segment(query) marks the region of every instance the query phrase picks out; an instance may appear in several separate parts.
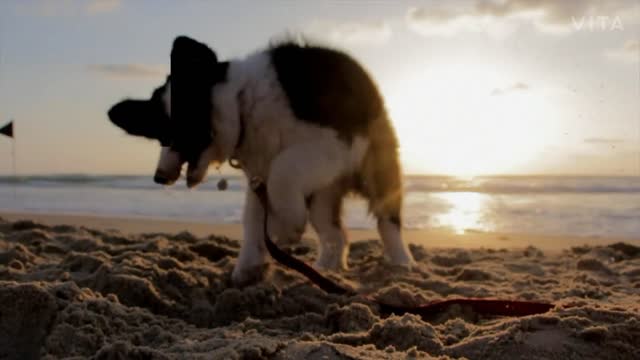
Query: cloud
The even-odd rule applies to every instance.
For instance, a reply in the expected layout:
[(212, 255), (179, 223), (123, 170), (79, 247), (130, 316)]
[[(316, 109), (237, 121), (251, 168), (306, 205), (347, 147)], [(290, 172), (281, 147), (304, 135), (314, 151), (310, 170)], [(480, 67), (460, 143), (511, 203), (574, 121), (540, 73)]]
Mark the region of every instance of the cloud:
[(463, 3), (445, 2), (434, 3), (422, 7), (409, 9), (406, 18), (408, 27), (419, 34), (427, 36), (440, 35), (451, 35), (461, 32), (485, 32), (491, 34), (498, 35), (511, 32), (520, 26), (528, 24), (543, 32), (560, 33), (567, 33), (586, 30), (593, 31), (599, 30), (604, 31), (621, 30), (625, 27), (623, 20), (633, 22), (638, 21), (637, 10), (637, 4), (635, 0), (610, 0), (606, 1), (594, 0), (474, 0)]
[(392, 35), (392, 31), (391, 27), (387, 22), (382, 20), (341, 22), (324, 20), (326, 21), (315, 21), (305, 28), (304, 33), (316, 38), (324, 39), (332, 43), (338, 43), (358, 45), (379, 45), (386, 44), (390, 39)]
[(550, 24), (566, 24), (571, 23), (571, 19), (577, 16), (582, 16), (591, 7), (594, 2), (587, 0), (572, 1), (542, 0), (509, 0), (500, 2), (492, 0), (482, 0), (477, 2), (475, 8), (477, 13), (485, 15), (489, 15), (498, 18), (508, 17), (516, 15), (535, 16), (539, 17), (544, 22)]
[(615, 16), (626, 10), (632, 9), (636, 3), (635, 0), (609, 0), (605, 1), (597, 0), (564, 1), (550, 0), (505, 0), (501, 1), (493, 0), (477, 0), (475, 8), (478, 13), (491, 15), (497, 17), (504, 17), (523, 14), (531, 14), (538, 15), (545, 22), (551, 24), (571, 24), (575, 18), (585, 16)]
[(591, 138), (587, 138), (583, 141), (588, 144), (601, 145), (611, 145), (620, 144), (624, 142), (624, 140), (619, 138), (604, 138), (595, 137)]
[(112, 12), (118, 9), (122, 4), (121, 0), (93, 0), (85, 5), (85, 12), (89, 14), (107, 13)]
[(626, 41), (621, 47), (614, 49), (610, 49), (605, 52), (605, 56), (611, 59), (628, 63), (636, 63), (640, 62), (640, 41), (636, 39)]
[(573, 172), (588, 174), (632, 175), (637, 176), (640, 170), (640, 163), (639, 158), (640, 154), (636, 151), (630, 151), (608, 150), (595, 154), (577, 154), (567, 159), (570, 164), (566, 164), (566, 168), (573, 168)]
[(622, 17), (627, 18), (629, 13), (633, 13), (634, 8), (638, 4), (633, 0), (609, 0), (605, 1), (597, 0), (564, 1), (550, 0), (508, 0), (504, 1), (488, 0), (478, 0), (476, 4), (476, 13), (487, 15), (497, 18), (520, 17), (533, 22), (539, 30), (546, 32), (561, 33), (569, 33), (583, 30), (594, 31), (604, 31), (621, 30), (625, 27), (622, 22)]
[(454, 35), (460, 32), (477, 32), (486, 31), (490, 25), (488, 17), (478, 16), (469, 10), (451, 3), (440, 2), (427, 7), (410, 8), (407, 13), (405, 19), (407, 24), (410, 29), (419, 34), (425, 36), (449, 36)]
[(534, 173), (560, 174), (565, 175), (636, 175), (640, 173), (640, 152), (637, 150), (628, 150), (622, 147), (608, 148), (585, 149), (581, 151), (570, 150), (562, 146), (553, 146), (549, 145), (540, 155), (531, 161), (528, 165), (528, 171)]
[(492, 90), (491, 95), (494, 96), (506, 95), (511, 93), (522, 92), (526, 91), (530, 89), (530, 86), (527, 84), (522, 82), (518, 82), (504, 88), (496, 88)]
[(110, 77), (131, 78), (152, 77), (165, 76), (168, 72), (167, 66), (159, 65), (137, 64), (94, 64), (88, 66), (88, 70), (94, 72)]
[(21, 2), (18, 6), (18, 12), (39, 16), (50, 17), (63, 17), (85, 15), (94, 15), (113, 12), (122, 7), (122, 0), (90, 0), (86, 1), (82, 0), (38, 0), (31, 2)]

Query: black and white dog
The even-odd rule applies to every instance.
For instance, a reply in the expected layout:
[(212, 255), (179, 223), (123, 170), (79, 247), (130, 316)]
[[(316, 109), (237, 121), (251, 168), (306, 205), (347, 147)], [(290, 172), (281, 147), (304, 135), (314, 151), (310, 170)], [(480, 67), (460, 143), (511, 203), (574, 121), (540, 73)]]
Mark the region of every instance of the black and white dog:
[[(397, 151), (398, 143), (377, 87), (362, 67), (348, 55), (334, 50), (288, 42), (275, 45), (240, 60), (218, 62), (216, 55), (208, 46), (186, 37), (177, 37), (171, 52), (171, 74), (164, 85), (154, 91), (150, 100), (123, 100), (109, 111), (110, 120), (130, 134), (159, 140), (163, 146), (154, 180), (162, 184), (171, 184), (178, 179), (183, 165), (187, 163), (187, 183), (190, 188), (202, 181), (210, 165), (235, 160), (250, 180), (254, 175), (266, 180), (269, 200), (269, 232), (277, 242), (300, 240), (308, 218), (319, 236), (319, 255), (315, 265), (324, 269), (345, 269), (348, 248), (347, 239), (341, 221), (342, 198), (349, 192), (359, 193), (369, 201), (369, 209), (376, 217), (386, 256), (392, 264), (411, 267), (414, 261), (401, 237), (402, 183)], [(250, 189), (246, 194), (244, 213), (244, 240), (232, 278), (239, 285), (260, 278), (268, 261), (262, 225), (265, 213), (257, 196)]]

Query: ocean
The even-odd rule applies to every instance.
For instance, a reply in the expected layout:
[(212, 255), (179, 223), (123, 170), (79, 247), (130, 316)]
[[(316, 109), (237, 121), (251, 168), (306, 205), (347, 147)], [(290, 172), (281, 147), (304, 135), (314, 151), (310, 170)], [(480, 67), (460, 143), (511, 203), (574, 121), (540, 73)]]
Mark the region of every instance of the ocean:
[[(640, 177), (572, 177), (524, 176), (463, 178), (436, 176), (409, 176), (405, 178), (404, 227), (412, 229), (445, 228), (459, 233), (476, 231), (591, 237), (640, 238)], [(181, 181), (173, 187), (164, 187), (154, 184), (151, 176), (52, 175), (46, 176), (0, 177), (0, 211), (25, 212), (167, 219), (211, 223), (240, 223), (246, 182), (244, 178), (237, 176), (225, 177), (230, 181), (227, 191), (218, 191), (215, 186), (220, 176), (211, 176), (207, 182), (190, 191)], [(350, 196), (345, 203), (345, 222), (349, 228), (375, 228), (375, 221), (367, 214), (365, 201)]]

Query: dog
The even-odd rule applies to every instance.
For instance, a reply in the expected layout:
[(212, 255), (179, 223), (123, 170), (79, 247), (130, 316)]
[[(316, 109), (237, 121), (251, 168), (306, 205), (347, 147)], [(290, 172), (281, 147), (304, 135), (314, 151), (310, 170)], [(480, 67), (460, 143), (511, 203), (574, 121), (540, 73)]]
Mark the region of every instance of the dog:
[(129, 134), (160, 140), (161, 152), (154, 179), (158, 184), (171, 185), (179, 178), (183, 165), (187, 164), (186, 181), (190, 188), (202, 182), (210, 165), (231, 162), (238, 165), (248, 178), (259, 177), (267, 184), (269, 207), (265, 211), (256, 195), (249, 189), (246, 194), (243, 218), (243, 242), (232, 276), (233, 284), (243, 285), (261, 279), (268, 264), (268, 256), (264, 243), (263, 220), (268, 210), (268, 233), (278, 242), (299, 241), (309, 220), (319, 238), (319, 254), (314, 266), (320, 269), (337, 270), (346, 269), (348, 244), (341, 218), (342, 200), (349, 193), (359, 194), (368, 200), (369, 210), (376, 218), (386, 258), (394, 265), (411, 268), (415, 263), (401, 236), (402, 181), (398, 153), (398, 141), (377, 86), (361, 65), (348, 55), (337, 50), (288, 41), (274, 44), (243, 59), (221, 62), (209, 46), (182, 35), (174, 40), (171, 52), (171, 72), (164, 85), (156, 89), (149, 100), (126, 99), (113, 106), (108, 113), (110, 120)]

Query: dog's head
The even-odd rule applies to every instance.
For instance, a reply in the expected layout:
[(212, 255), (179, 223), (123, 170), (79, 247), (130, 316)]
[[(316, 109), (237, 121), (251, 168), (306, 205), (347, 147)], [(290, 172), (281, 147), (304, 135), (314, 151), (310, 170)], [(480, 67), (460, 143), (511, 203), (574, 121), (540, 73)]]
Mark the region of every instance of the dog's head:
[(183, 164), (188, 163), (187, 184), (191, 188), (202, 181), (211, 162), (217, 160), (213, 127), (212, 111), (212, 88), (216, 83), (224, 80), (226, 66), (218, 62), (216, 55), (208, 46), (187, 37), (182, 36), (175, 39), (171, 53), (171, 72), (165, 84), (154, 91), (150, 99), (146, 100), (127, 99), (116, 104), (109, 110), (108, 115), (111, 121), (131, 135), (144, 137), (158, 140), (162, 147), (160, 158), (154, 179), (157, 183), (169, 185), (174, 183), (179, 177)]

